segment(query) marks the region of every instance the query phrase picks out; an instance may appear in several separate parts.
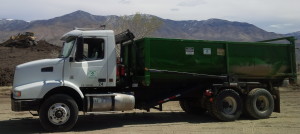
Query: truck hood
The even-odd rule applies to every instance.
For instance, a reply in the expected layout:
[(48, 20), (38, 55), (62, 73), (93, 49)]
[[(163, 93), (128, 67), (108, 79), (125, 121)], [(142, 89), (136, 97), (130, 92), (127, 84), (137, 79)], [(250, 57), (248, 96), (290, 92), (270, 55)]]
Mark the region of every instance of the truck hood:
[(20, 86), (26, 84), (40, 81), (55, 80), (62, 80), (62, 75), (64, 59), (62, 58), (58, 58), (54, 59), (46, 59), (33, 61), (22, 64), (17, 66), (15, 70), (13, 86), (14, 87)]
[(62, 60), (61, 58), (57, 58), (55, 59), (45, 59), (33, 61), (21, 64), (17, 66), (16, 65), (16, 70), (19, 69), (21, 69), (30, 67), (45, 66), (49, 66), (57, 64)]

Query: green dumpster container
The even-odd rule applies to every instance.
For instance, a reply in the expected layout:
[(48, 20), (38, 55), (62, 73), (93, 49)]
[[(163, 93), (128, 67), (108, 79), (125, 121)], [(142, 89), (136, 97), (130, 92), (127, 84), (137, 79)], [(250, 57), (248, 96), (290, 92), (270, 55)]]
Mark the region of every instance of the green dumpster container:
[[(285, 78), (296, 78), (295, 59), (295, 45), (293, 37), (283, 38), (291, 42), (288, 43), (277, 43), (255, 42), (239, 42), (217, 41), (195, 40), (174, 39), (154, 38), (143, 38), (131, 43), (125, 44), (123, 47), (124, 52), (122, 52), (121, 56), (125, 63), (126, 67), (131, 69), (127, 72), (133, 76), (133, 80), (142, 82), (146, 85), (150, 85), (152, 81), (167, 81), (172, 82), (189, 81), (203, 79), (213, 79), (225, 76), (232, 76), (240, 81), (264, 81), (269, 80), (276, 81), (280, 80), (281, 81)], [(276, 39), (271, 41), (282, 40), (280, 39)]]

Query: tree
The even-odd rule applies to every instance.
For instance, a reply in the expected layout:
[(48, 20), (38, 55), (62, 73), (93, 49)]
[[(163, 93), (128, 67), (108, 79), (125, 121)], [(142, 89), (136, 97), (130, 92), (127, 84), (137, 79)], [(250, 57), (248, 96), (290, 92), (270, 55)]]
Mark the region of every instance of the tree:
[(135, 34), (135, 39), (139, 39), (147, 36), (151, 36), (154, 32), (158, 30), (162, 24), (162, 21), (157, 17), (149, 15), (138, 13), (136, 13), (136, 14), (128, 16), (122, 16), (118, 17), (114, 23), (108, 26), (112, 29), (114, 29), (115, 33), (119, 33), (128, 29)]
[[(135, 35), (135, 39), (139, 39), (147, 36), (151, 36), (154, 32), (158, 30), (162, 24), (162, 20), (157, 17), (149, 15), (138, 13), (136, 13), (136, 14), (128, 16), (112, 17), (107, 26), (108, 26), (109, 29), (113, 29), (115, 33), (116, 34), (120, 33), (128, 29)], [(120, 57), (120, 44), (117, 44), (116, 49), (117, 57)], [(110, 21), (113, 20), (115, 21)]]

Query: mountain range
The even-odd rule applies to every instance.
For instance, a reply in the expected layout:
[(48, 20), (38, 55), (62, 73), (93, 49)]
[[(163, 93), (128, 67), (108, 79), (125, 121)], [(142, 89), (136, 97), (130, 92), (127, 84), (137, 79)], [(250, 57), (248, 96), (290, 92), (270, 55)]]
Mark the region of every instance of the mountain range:
[[(226, 20), (216, 19), (211, 19), (199, 21), (195, 20), (190, 20), (178, 21), (160, 18), (156, 17), (163, 22), (161, 27), (151, 36), (153, 37), (176, 38), (192, 39), (207, 40), (215, 40), (238, 41), (256, 41), (269, 39), (281, 37), (286, 36), (293, 36), (300, 37), (300, 32), (291, 33), (286, 35), (268, 32), (257, 27), (255, 25), (243, 22), (235, 22)], [(34, 32), (36, 37), (40, 40), (45, 40), (53, 44), (59, 45), (60, 43), (59, 38), (65, 33), (71, 30), (75, 27), (90, 27), (94, 28), (104, 24), (114, 24), (121, 17), (112, 15), (108, 16), (93, 15), (89, 13), (84, 11), (79, 10), (72, 13), (46, 20), (40, 20), (28, 22), (23, 20), (0, 19), (0, 42), (7, 40), (10, 36), (18, 33), (27, 31)]]
[(298, 39), (299, 42), (300, 40), (300, 31), (299, 31), (297, 32), (296, 32), (285, 34), (285, 36), (293, 36)]

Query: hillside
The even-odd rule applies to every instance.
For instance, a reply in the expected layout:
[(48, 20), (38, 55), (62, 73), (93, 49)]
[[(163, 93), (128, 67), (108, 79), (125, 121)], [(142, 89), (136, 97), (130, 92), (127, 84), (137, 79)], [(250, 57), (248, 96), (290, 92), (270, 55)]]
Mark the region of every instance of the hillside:
[(14, 68), (16, 65), (24, 63), (29, 61), (47, 58), (51, 58), (58, 57), (60, 49), (62, 49), (60, 47), (50, 44), (44, 41), (38, 41), (38, 44), (35, 46), (27, 48), (19, 48), (5, 47), (1, 47), (0, 45), (0, 68)]
[(293, 36), (297, 38), (299, 41), (300, 39), (300, 31), (296, 32), (294, 32), (292, 33), (286, 34), (286, 36)]
[[(156, 37), (179, 38), (193, 39), (216, 40), (244, 41), (255, 41), (274, 38), (283, 36), (282, 35), (265, 31), (251, 24), (242, 22), (233, 22), (225, 20), (216, 19), (212, 19), (200, 21), (192, 20), (181, 21), (177, 21), (160, 18), (163, 22), (161, 28), (152, 36)], [(117, 16), (105, 16), (93, 15), (89, 13), (80, 10), (75, 12), (58, 17), (47, 20), (40, 20), (29, 22), (24, 21), (20, 20), (8, 20), (4, 19), (0, 20), (0, 42), (6, 40), (9, 36), (14, 35), (20, 32), (30, 31), (35, 33), (39, 40), (45, 40), (53, 44), (60, 45), (61, 43), (59, 40), (62, 35), (66, 32), (71, 30), (75, 27), (98, 27), (102, 24), (113, 24), (120, 18)]]
[(290, 33), (289, 34), (285, 34), (285, 36), (293, 36), (297, 39), (296, 42), (297, 47), (300, 48), (300, 31), (296, 32)]
[(164, 20), (164, 24), (162, 28), (158, 30), (156, 37), (157, 36), (167, 37), (174, 38), (182, 38), (195, 39), (212, 40), (216, 40), (239, 41), (255, 41), (268, 39), (273, 38), (280, 37), (281, 35), (269, 32), (267, 32), (251, 24), (239, 22), (233, 22), (225, 20), (217, 19), (208, 19), (210, 20), (198, 21), (180, 21)]

